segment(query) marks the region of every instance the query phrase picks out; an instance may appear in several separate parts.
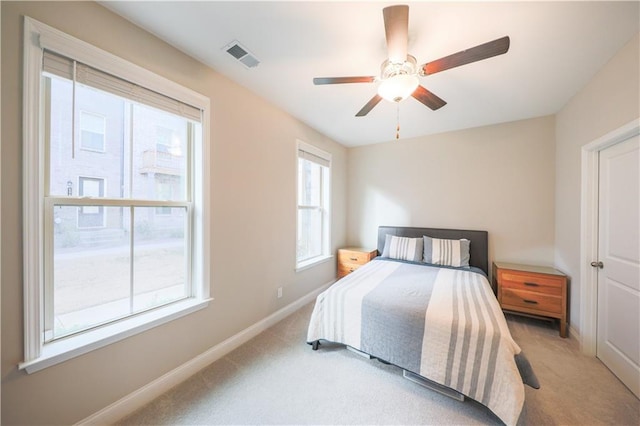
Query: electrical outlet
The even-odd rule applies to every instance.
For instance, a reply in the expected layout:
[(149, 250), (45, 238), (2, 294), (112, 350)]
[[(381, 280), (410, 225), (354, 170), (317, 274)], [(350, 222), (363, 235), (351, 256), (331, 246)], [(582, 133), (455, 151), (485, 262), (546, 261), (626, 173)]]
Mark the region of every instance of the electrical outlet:
[(282, 298), (283, 294), (283, 288), (281, 287), (280, 286), (277, 290), (277, 298)]

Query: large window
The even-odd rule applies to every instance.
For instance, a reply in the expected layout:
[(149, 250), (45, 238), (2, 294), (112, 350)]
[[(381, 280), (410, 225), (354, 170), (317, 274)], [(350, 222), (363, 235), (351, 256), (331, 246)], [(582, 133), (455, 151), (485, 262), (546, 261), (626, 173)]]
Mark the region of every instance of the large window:
[(208, 251), (208, 214), (205, 208), (208, 178), (206, 133), (202, 128), (208, 107), (208, 99), (26, 17), (25, 24), (25, 70), (25, 118), (29, 124), (25, 133), (25, 169), (33, 182), (25, 182), (25, 369), (36, 370), (94, 348), (205, 306), (208, 299), (208, 271), (204, 259)]
[(297, 247), (296, 264), (299, 269), (329, 257), (329, 238), (330, 232), (329, 225), (330, 173), (331, 155), (299, 140), (298, 144), (297, 207)]

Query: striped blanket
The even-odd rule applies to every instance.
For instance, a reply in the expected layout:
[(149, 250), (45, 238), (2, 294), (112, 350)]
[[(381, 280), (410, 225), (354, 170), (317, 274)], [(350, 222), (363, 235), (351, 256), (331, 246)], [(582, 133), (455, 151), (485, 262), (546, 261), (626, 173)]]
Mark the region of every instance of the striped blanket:
[(307, 338), (309, 343), (321, 340), (342, 343), (455, 390), (485, 405), (507, 425), (516, 424), (524, 402), (524, 390), (523, 381), (515, 359), (522, 351), (511, 337), (503, 314), (485, 276), (467, 269), (441, 268), (427, 265), (376, 259), (351, 273), (318, 296), (311, 318)]

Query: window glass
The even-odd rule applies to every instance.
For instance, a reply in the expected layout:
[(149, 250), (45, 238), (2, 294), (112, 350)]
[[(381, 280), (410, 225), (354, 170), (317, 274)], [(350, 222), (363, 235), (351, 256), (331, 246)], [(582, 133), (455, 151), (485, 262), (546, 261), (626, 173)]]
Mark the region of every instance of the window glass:
[[(47, 131), (49, 143), (48, 147), (49, 157), (49, 196), (97, 196), (111, 198), (126, 198), (127, 176), (126, 172), (131, 161), (131, 152), (129, 140), (126, 136), (126, 119), (127, 102), (120, 98), (76, 83), (76, 109), (86, 110), (78, 115), (80, 120), (73, 120), (73, 83), (65, 79), (47, 76), (45, 80), (45, 86), (50, 89), (45, 101), (49, 103), (49, 117)], [(78, 180), (78, 176), (99, 176), (111, 183), (109, 191), (98, 194), (86, 192), (82, 195), (76, 185), (82, 184)], [(105, 127), (102, 136), (109, 134), (108, 140), (104, 139), (100, 147), (96, 141), (98, 132), (91, 131), (98, 129), (100, 120)], [(73, 124), (82, 131), (76, 132), (81, 135), (79, 145), (74, 138)], [(87, 131), (81, 128), (87, 125)], [(94, 111), (87, 114), (87, 110)]]
[[(56, 205), (54, 209), (53, 226), (54, 251), (53, 258), (53, 280), (52, 293), (46, 295), (49, 302), (53, 301), (52, 324), (53, 328), (51, 338), (57, 338), (120, 318), (130, 312), (128, 303), (131, 261), (126, 231), (123, 227), (112, 227), (107, 234), (101, 229), (84, 229), (76, 220), (84, 220), (81, 211), (84, 207), (61, 205)], [(119, 207), (106, 207), (100, 206), (99, 209), (115, 220), (124, 223), (122, 219), (126, 209)]]
[(300, 205), (316, 206), (320, 206), (321, 202), (321, 181), (322, 167), (320, 165), (305, 159), (299, 159), (299, 192), (298, 196)]
[(128, 239), (131, 208), (113, 207), (99, 207), (125, 226), (110, 228), (108, 235), (98, 230), (74, 232), (77, 228), (67, 219), (80, 207), (57, 205), (54, 220), (54, 282), (53, 332), (51, 337), (55, 339), (189, 296), (189, 287), (185, 285), (187, 277), (186, 208), (174, 208), (173, 218), (179, 221), (179, 227), (166, 227), (153, 221), (152, 208), (134, 208), (133, 246)]
[[(192, 296), (192, 288), (189, 280), (188, 205), (166, 205), (170, 202), (191, 202), (187, 189), (189, 137), (201, 134), (199, 124), (171, 113), (124, 99), (112, 94), (76, 83), (75, 108), (85, 110), (78, 113), (80, 120), (73, 120), (73, 83), (63, 78), (45, 74), (47, 124), (49, 163), (49, 196), (54, 199), (53, 215), (48, 217), (53, 231), (53, 282), (45, 286), (47, 337), (52, 340)], [(102, 204), (100, 199), (116, 200), (122, 205)], [(155, 203), (149, 206), (137, 206), (135, 200)], [(70, 204), (57, 197), (63, 196), (78, 203)], [(74, 135), (80, 135), (80, 144), (76, 146)]]
[(156, 129), (156, 148), (158, 152), (163, 152), (168, 153), (172, 152), (172, 144), (173, 134), (172, 130), (167, 128), (158, 126)]
[[(189, 296), (189, 289), (185, 284), (187, 280), (186, 269), (187, 264), (186, 221), (186, 208), (168, 208), (171, 222), (159, 222), (155, 219), (153, 208), (137, 207), (135, 211), (134, 231), (133, 294), (132, 302), (134, 311), (141, 311), (185, 297)], [(167, 223), (173, 224), (166, 228)]]
[(322, 231), (322, 213), (320, 209), (299, 209), (298, 214), (298, 261), (302, 261), (322, 255), (322, 239), (323, 235)]
[[(132, 108), (132, 117), (133, 125), (132, 136), (133, 151), (131, 197), (136, 198), (157, 200), (186, 201), (186, 180), (188, 124), (187, 120), (167, 112), (143, 105), (134, 104)], [(149, 175), (154, 175), (154, 181), (159, 184), (149, 185)]]
[(80, 132), (81, 148), (96, 151), (104, 151), (105, 141), (105, 117), (84, 111), (81, 111), (80, 116)]
[[(156, 187), (155, 189), (158, 200), (178, 200), (182, 198), (180, 194), (182, 190), (182, 186), (179, 178), (174, 176), (166, 175), (157, 175), (155, 183)], [(154, 210), (156, 214), (165, 215), (169, 215), (178, 213), (176, 210), (169, 207), (158, 207)]]
[(297, 177), (298, 191), (297, 236), (296, 259), (298, 265), (329, 254), (329, 214), (328, 210), (329, 198), (329, 177), (330, 155), (309, 146), (311, 153), (301, 148), (308, 145), (300, 143), (298, 153), (298, 172)]
[[(81, 135), (81, 150), (75, 146), (73, 135), (73, 83), (65, 79), (47, 75), (45, 81), (49, 91), (50, 116), (48, 129), (49, 139), (49, 194), (53, 196), (79, 195), (78, 190), (73, 188), (79, 175), (92, 176), (99, 175), (111, 183), (102, 197), (111, 198), (129, 198), (153, 200), (187, 201), (186, 186), (188, 129), (199, 125), (173, 114), (151, 107), (135, 103), (96, 89), (76, 84), (76, 108), (90, 109), (96, 113), (81, 113), (80, 123)], [(171, 181), (171, 188), (169, 192), (156, 185), (152, 181)], [(98, 148), (98, 129), (104, 125), (102, 148)], [(110, 136), (104, 139), (104, 133)]]

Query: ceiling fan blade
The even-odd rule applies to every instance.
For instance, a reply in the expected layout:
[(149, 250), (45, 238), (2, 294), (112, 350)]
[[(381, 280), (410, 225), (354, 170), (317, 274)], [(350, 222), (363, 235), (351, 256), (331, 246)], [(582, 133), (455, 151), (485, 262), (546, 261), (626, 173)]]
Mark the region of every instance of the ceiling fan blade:
[(389, 61), (393, 63), (403, 63), (407, 59), (408, 37), (408, 15), (409, 7), (405, 5), (388, 6), (383, 9), (383, 14)]
[(376, 94), (356, 115), (356, 117), (360, 117), (365, 116), (382, 100), (382, 97)]
[(446, 101), (443, 100), (436, 95), (426, 89), (422, 86), (418, 86), (416, 90), (412, 94), (412, 96), (426, 106), (435, 111), (436, 110), (446, 105)]
[(357, 83), (370, 83), (375, 81), (376, 77), (372, 76), (360, 76), (358, 77), (322, 77), (313, 79), (313, 83), (316, 85), (334, 84)]
[(447, 56), (425, 64), (421, 68), (422, 75), (428, 75), (470, 63), (506, 53), (509, 49), (510, 43), (510, 38), (506, 36), (499, 39), (485, 43), (463, 51)]

